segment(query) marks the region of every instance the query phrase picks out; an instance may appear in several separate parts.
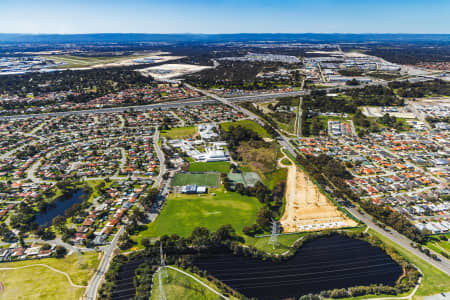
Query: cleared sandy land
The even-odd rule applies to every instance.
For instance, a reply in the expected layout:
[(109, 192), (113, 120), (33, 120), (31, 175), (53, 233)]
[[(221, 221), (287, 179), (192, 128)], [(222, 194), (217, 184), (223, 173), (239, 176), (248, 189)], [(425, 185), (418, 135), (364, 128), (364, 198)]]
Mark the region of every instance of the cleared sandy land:
[[(399, 111), (397, 112), (387, 112), (390, 115), (393, 116), (400, 118), (414, 119), (416, 117), (412, 110), (408, 107), (397, 107), (395, 108)], [(382, 107), (377, 107), (365, 106), (367, 107), (362, 107), (362, 113), (368, 117), (382, 117), (382, 116), (387, 113), (381, 111)]]
[(143, 58), (152, 58), (154, 61), (154, 63), (159, 63), (180, 59), (185, 57), (183, 56), (171, 56), (167, 54), (171, 54), (168, 52), (156, 52), (154, 53), (149, 53), (145, 55), (142, 55), (142, 57), (137, 57), (130, 59), (126, 59), (119, 61), (111, 63), (95, 65), (94, 67), (104, 67), (119, 66), (123, 66), (138, 65), (143, 63), (135, 62), (136, 59)]
[(178, 77), (188, 74), (198, 72), (206, 69), (213, 68), (209, 66), (202, 66), (186, 64), (165, 64), (162, 65), (151, 67), (140, 70), (144, 75), (150, 75), (157, 79), (166, 79)]
[(314, 231), (335, 228), (349, 227), (357, 225), (355, 221), (352, 220), (339, 211), (336, 206), (323, 195), (318, 188), (309, 178), (309, 177), (294, 165), (290, 165), (288, 172), (286, 198), (286, 206), (284, 214), (280, 222), (284, 232)]
[(54, 56), (43, 56), (44, 58), (53, 60), (57, 62), (64, 62), (68, 65), (62, 65), (61, 69), (80, 70), (85, 70), (89, 69), (110, 67), (140, 65), (144, 62), (136, 62), (136, 60), (147, 58), (151, 58), (153, 61), (153, 63), (162, 63), (179, 59), (184, 58), (184, 56), (171, 56), (169, 52), (156, 51), (158, 52), (152, 52), (136, 53), (132, 55), (128, 56), (120, 57), (80, 57), (68, 55)]
[(440, 97), (434, 97), (420, 98), (416, 98), (416, 101), (409, 101), (408, 104), (411, 103), (416, 103), (422, 105), (449, 105), (450, 103), (450, 97), (444, 96)]

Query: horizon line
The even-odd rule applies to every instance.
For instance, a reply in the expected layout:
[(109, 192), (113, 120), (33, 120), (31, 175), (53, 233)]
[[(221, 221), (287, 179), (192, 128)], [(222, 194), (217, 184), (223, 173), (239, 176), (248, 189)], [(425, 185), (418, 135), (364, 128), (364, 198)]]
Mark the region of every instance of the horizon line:
[(354, 35), (369, 35), (367, 34), (376, 35), (390, 34), (393, 35), (450, 35), (450, 33), (414, 33), (392, 32), (332, 32), (244, 32), (222, 33), (200, 33), (190, 32), (178, 33), (174, 32), (168, 33), (137, 32), (98, 32), (76, 33), (34, 33), (26, 32), (28, 33), (12, 32), (0, 32), (0, 34), (21, 35), (83, 35), (106, 34), (128, 34), (167, 35), (225, 35), (248, 34), (289, 34), (293, 35), (298, 34), (331, 34)]

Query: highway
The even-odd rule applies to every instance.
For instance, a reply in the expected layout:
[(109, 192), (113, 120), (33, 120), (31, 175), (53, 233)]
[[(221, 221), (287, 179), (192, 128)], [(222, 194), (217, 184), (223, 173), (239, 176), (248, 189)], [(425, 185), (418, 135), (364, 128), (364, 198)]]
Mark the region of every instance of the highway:
[(199, 100), (186, 99), (184, 100), (180, 100), (168, 102), (151, 104), (146, 105), (128, 106), (109, 108), (104, 108), (84, 110), (77, 110), (61, 112), (57, 112), (36, 114), (28, 114), (5, 116), (0, 116), (0, 120), (16, 120), (32, 118), (43, 117), (51, 117), (73, 115), (93, 114), (100, 113), (112, 113), (128, 111), (131, 109), (135, 111), (145, 111), (158, 108), (165, 109), (175, 107), (183, 106), (196, 105), (210, 103), (215, 103), (216, 101), (211, 99)]
[[(261, 101), (274, 98), (293, 96), (302, 96), (310, 94), (310, 90), (303, 90), (303, 83), (301, 90), (288, 92), (271, 93), (254, 95), (232, 97), (228, 98), (223, 98), (203, 90), (198, 89), (184, 82), (182, 84), (188, 87), (212, 98), (213, 99), (185, 99), (160, 103), (148, 104), (144, 105), (128, 106), (108, 108), (104, 108), (58, 112), (34, 114), (22, 114), (7, 116), (0, 116), (0, 120), (17, 120), (30, 118), (54, 116), (79, 115), (97, 113), (110, 113), (126, 111), (132, 109), (136, 111), (144, 111), (154, 109), (165, 109), (191, 105), (208, 104), (215, 103), (217, 99), (222, 102), (219, 98), (230, 102)], [(364, 88), (365, 86), (376, 85), (387, 86), (391, 81), (375, 81), (372, 82), (355, 86), (349, 86), (345, 85), (319, 89), (315, 89), (328, 93), (333, 92), (337, 89), (342, 90)], [(418, 78), (419, 81), (427, 81), (439, 78), (440, 73), (439, 73)], [(174, 83), (181, 83), (179, 80), (165, 80), (165, 82)], [(393, 80), (392, 81), (403, 81), (411, 79), (409, 78)]]
[[(17, 120), (41, 117), (52, 117), (72, 115), (94, 114), (105, 113), (114, 113), (127, 111), (131, 109), (135, 111), (145, 111), (153, 109), (166, 109), (191, 105), (208, 104), (216, 103), (218, 101), (222, 102), (226, 101), (228, 106), (233, 102), (258, 101), (263, 101), (276, 98), (292, 96), (302, 96), (311, 94), (309, 90), (301, 90), (288, 92), (272, 93), (224, 98), (200, 89), (194, 87), (186, 83), (182, 83), (186, 86), (192, 89), (200, 92), (208, 96), (213, 99), (187, 99), (142, 105), (107, 108), (103, 108), (83, 110), (79, 110), (34, 114), (22, 114), (6, 116), (0, 116), (0, 120)], [(383, 82), (373, 82), (356, 86), (340, 86), (318, 89), (327, 93), (335, 91), (337, 89), (342, 90), (362, 88), (371, 85), (380, 85), (385, 86), (389, 84), (388, 80)], [(424, 80), (432, 80), (432, 78), (424, 78)], [(171, 82), (177, 82), (172, 80)]]
[[(84, 110), (75, 110), (71, 111), (57, 112), (34, 114), (28, 114), (5, 116), (0, 116), (0, 120), (19, 120), (31, 118), (46, 117), (56, 117), (72, 115), (94, 114), (109, 113), (115, 113), (127, 111), (131, 109), (135, 111), (145, 111), (155, 109), (166, 109), (194, 105), (217, 103), (215, 94), (213, 99), (193, 100), (189, 99), (143, 105), (108, 108), (103, 108)], [(267, 99), (290, 96), (303, 95), (308, 92), (302, 91), (294, 91), (292, 92), (276, 93), (257, 95), (233, 97), (234, 98), (225, 98), (229, 101), (234, 102), (243, 102), (252, 100), (257, 101), (262, 101)], [(208, 93), (208, 95), (214, 95), (212, 94)]]

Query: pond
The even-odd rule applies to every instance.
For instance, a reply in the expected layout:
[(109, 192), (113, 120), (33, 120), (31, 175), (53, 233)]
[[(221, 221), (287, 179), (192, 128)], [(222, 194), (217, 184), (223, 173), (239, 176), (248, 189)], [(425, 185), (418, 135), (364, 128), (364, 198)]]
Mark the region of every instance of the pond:
[(47, 226), (52, 224), (52, 220), (57, 216), (63, 216), (66, 209), (70, 208), (73, 204), (82, 202), (87, 200), (88, 196), (83, 189), (79, 189), (74, 191), (71, 197), (66, 199), (58, 200), (53, 202), (54, 206), (49, 208), (47, 211), (36, 214), (35, 222), (40, 226)]
[(401, 267), (379, 248), (372, 246), (366, 242), (337, 235), (331, 237), (321, 238), (304, 244), (291, 259), (281, 263), (276, 263), (226, 254), (213, 255), (195, 259), (194, 264), (201, 269), (206, 270), (213, 276), (247, 297), (261, 299), (282, 299), (290, 297), (298, 297), (310, 293), (318, 293), (323, 290), (328, 290), (338, 288), (344, 288), (361, 285), (380, 284), (393, 286), (402, 273)]

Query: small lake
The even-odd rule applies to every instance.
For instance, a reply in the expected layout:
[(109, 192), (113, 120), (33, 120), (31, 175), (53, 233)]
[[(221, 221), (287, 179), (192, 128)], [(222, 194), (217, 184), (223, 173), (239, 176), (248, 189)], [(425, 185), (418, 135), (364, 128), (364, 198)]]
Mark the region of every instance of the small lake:
[(290, 297), (298, 297), (310, 293), (318, 293), (323, 290), (328, 290), (338, 288), (344, 288), (361, 285), (380, 284), (393, 286), (402, 273), (401, 267), (379, 248), (371, 246), (368, 242), (340, 236), (333, 236), (318, 239), (304, 244), (290, 260), (280, 263), (276, 263), (226, 254), (221, 254), (198, 258), (193, 263), (201, 269), (206, 270), (213, 276), (247, 297), (261, 299), (282, 299)]
[(35, 222), (40, 226), (47, 226), (52, 224), (52, 220), (57, 216), (63, 216), (66, 209), (70, 208), (73, 204), (82, 202), (88, 199), (87, 195), (83, 189), (79, 189), (74, 192), (70, 198), (62, 200), (57, 200), (53, 202), (54, 207), (49, 207), (46, 212), (38, 213), (36, 215)]

